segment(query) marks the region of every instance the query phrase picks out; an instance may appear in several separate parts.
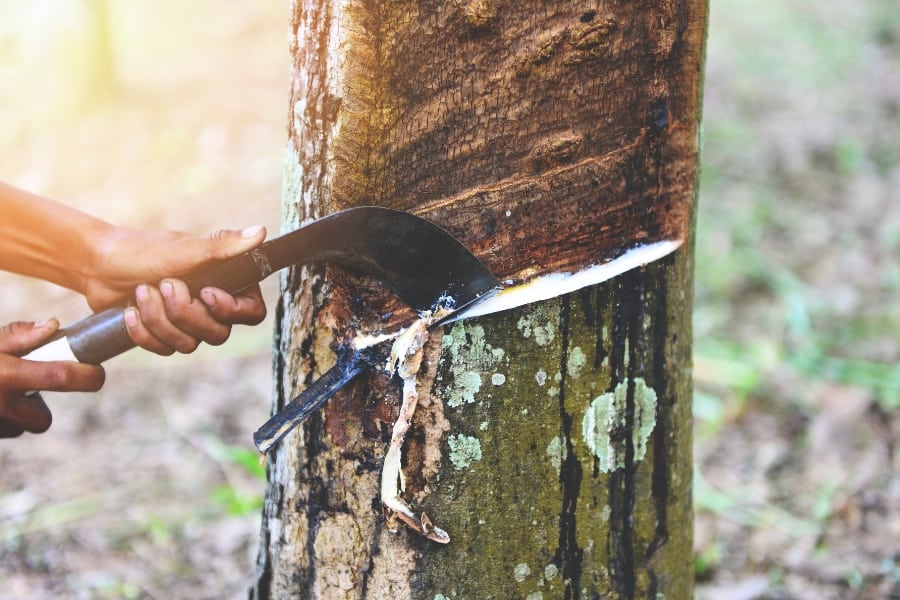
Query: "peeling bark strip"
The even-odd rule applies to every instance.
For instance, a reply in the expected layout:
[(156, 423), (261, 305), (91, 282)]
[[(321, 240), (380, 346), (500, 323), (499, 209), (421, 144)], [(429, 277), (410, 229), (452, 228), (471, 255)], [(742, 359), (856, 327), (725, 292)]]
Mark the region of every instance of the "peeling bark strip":
[[(355, 382), (279, 446), (270, 457), (254, 598), (617, 598), (692, 597), (690, 397), (691, 224), (695, 185), (701, 59), (707, 6), (705, 0), (643, 0), (629, 3), (462, 0), (406, 3), (389, 0), (294, 0), (291, 25), (292, 79), (283, 202), (285, 227), (346, 207), (370, 203), (411, 210), (445, 227), (478, 254), (500, 279), (519, 283), (547, 273), (576, 271), (615, 258), (636, 245), (667, 239), (688, 242), (677, 253), (644, 269), (571, 294), (433, 330), (417, 376), (419, 401), (403, 445), (404, 503), (447, 529), (453, 541), (442, 547), (408, 531), (389, 532), (379, 498), (379, 476), (401, 400), (401, 382), (385, 375)], [(333, 268), (294, 272), (282, 279), (275, 366), (276, 409), (334, 363), (339, 339), (403, 321), (405, 313), (382, 289)]]

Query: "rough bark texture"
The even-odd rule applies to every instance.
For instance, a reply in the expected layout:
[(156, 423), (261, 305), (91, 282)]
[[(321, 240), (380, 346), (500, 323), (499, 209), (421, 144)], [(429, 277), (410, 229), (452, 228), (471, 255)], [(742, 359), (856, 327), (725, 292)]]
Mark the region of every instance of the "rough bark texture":
[[(401, 388), (386, 375), (358, 380), (270, 454), (255, 598), (491, 598), (692, 597), (690, 383), (691, 243), (661, 262), (575, 294), (435, 330), (418, 377), (420, 401), (405, 447), (406, 499), (452, 535), (448, 547), (434, 544), (404, 529), (389, 532), (379, 502), (379, 472)], [(286, 227), (351, 205), (376, 204), (412, 210), (444, 226), (477, 253), (501, 280), (525, 281), (536, 275), (580, 269), (615, 257), (630, 246), (662, 239), (690, 239), (706, 1), (613, 2), (396, 2), (388, 0), (298, 0), (293, 8), (293, 84), (284, 199)], [(284, 278), (275, 363), (277, 408), (334, 363), (337, 344), (353, 332), (395, 325), (410, 316), (376, 285), (332, 269), (301, 270)]]

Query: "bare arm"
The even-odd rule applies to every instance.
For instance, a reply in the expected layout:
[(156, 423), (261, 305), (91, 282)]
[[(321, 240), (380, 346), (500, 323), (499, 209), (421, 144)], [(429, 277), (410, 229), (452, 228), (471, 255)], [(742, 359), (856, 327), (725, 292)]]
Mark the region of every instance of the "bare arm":
[(92, 265), (97, 261), (95, 241), (106, 238), (115, 229), (112, 225), (64, 205), (0, 183), (0, 269), (42, 279), (84, 293)]
[[(121, 228), (51, 200), (0, 183), (0, 269), (48, 281), (82, 293), (94, 311), (134, 297), (136, 306), (126, 309), (125, 322), (134, 343), (158, 354), (190, 353), (202, 342), (221, 344), (229, 337), (232, 324), (257, 324), (265, 317), (266, 309), (258, 286), (234, 295), (213, 287), (201, 290), (200, 298), (192, 298), (180, 276), (202, 265), (235, 256), (260, 245), (266, 236), (265, 228), (257, 227), (244, 230), (223, 230), (201, 237), (178, 232), (148, 232)], [(43, 324), (17, 323), (0, 328), (0, 438), (18, 435), (24, 431), (41, 432), (50, 426), (50, 412), (39, 396), (25, 393), (36, 390), (89, 391), (99, 389), (103, 381), (103, 368), (66, 362), (38, 363), (18, 358), (48, 339), (59, 327), (54, 319)]]
[(97, 310), (132, 297), (136, 298), (136, 307), (127, 311), (126, 320), (132, 339), (140, 346), (161, 354), (193, 351), (201, 341), (219, 345), (227, 339), (232, 323), (255, 324), (265, 317), (265, 307), (257, 286), (236, 296), (213, 288), (203, 289), (199, 299), (191, 298), (184, 283), (176, 278), (201, 265), (237, 255), (259, 245), (265, 239), (265, 229), (257, 227), (244, 230), (222, 230), (206, 236), (195, 236), (173, 231), (149, 232), (120, 228), (67, 206), (0, 183), (0, 269), (46, 280), (83, 293), (92, 309)]

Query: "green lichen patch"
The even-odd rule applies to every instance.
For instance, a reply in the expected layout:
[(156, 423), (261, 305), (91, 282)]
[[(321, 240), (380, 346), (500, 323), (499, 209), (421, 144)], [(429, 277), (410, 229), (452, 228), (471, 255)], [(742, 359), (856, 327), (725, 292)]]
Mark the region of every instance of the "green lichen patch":
[[(618, 383), (612, 393), (604, 393), (593, 400), (584, 414), (582, 421), (582, 434), (587, 445), (597, 459), (599, 470), (607, 473), (625, 466), (625, 446), (621, 441), (614, 438), (613, 432), (626, 426), (628, 380)], [(635, 378), (634, 383), (634, 410), (632, 434), (632, 444), (635, 462), (641, 460), (646, 452), (647, 441), (656, 424), (656, 413), (657, 395), (642, 378)]]
[(473, 403), (477, 392), (481, 389), (482, 384), (481, 375), (477, 372), (460, 370), (454, 378), (453, 390), (448, 401), (449, 406), (455, 408), (464, 404)]
[(482, 451), (480, 442), (477, 438), (460, 434), (455, 434), (448, 437), (448, 442), (450, 450), (449, 457), (451, 462), (457, 470), (466, 468), (474, 461), (482, 460)]
[[(456, 408), (466, 404), (474, 403), (476, 395), (482, 387), (482, 373), (495, 369), (503, 360), (505, 353), (503, 349), (493, 347), (485, 341), (485, 332), (481, 325), (467, 325), (458, 321), (442, 339), (442, 361), (449, 363), (452, 383), (448, 391), (447, 403), (449, 407)], [(492, 380), (493, 385), (501, 385), (498, 380)]]
[(559, 474), (563, 462), (567, 457), (567, 448), (564, 441), (560, 436), (555, 436), (546, 447), (546, 452), (551, 464)]
[(536, 309), (519, 319), (517, 323), (517, 327), (525, 338), (531, 338), (540, 346), (546, 346), (554, 341), (559, 324), (549, 315), (542, 310)]
[(586, 356), (580, 347), (576, 346), (570, 351), (567, 360), (567, 371), (568, 375), (574, 378), (578, 378), (581, 374), (587, 362)]

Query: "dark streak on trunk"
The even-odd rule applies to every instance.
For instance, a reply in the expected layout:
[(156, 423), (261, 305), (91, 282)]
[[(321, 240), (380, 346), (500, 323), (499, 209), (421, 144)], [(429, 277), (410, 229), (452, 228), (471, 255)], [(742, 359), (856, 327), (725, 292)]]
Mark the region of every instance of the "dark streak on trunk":
[(569, 335), (569, 326), (572, 295), (562, 297), (560, 305), (559, 327), (561, 342), (559, 398), (561, 433), (566, 445), (566, 452), (560, 468), (560, 483), (562, 491), (562, 506), (559, 517), (559, 543), (554, 561), (560, 570), (565, 583), (565, 600), (573, 600), (580, 597), (580, 580), (582, 568), (583, 550), (577, 546), (577, 536), (576, 509), (581, 487), (582, 469), (575, 453), (572, 437), (572, 427), (573, 419), (566, 409), (566, 388)]
[(365, 598), (368, 590), (369, 582), (374, 570), (374, 558), (380, 554), (380, 541), (383, 528), (383, 522), (379, 520), (370, 537), (368, 547), (368, 559), (365, 565), (361, 571), (361, 575), (359, 587), (360, 593), (360, 598)]
[(614, 292), (614, 312), (612, 330), (612, 352), (610, 358), (612, 377), (610, 384), (611, 391), (620, 383), (626, 382), (626, 414), (624, 427), (610, 432), (613, 443), (623, 448), (625, 456), (624, 467), (612, 471), (609, 476), (609, 484), (611, 564), (611, 575), (620, 597), (630, 599), (634, 597), (635, 587), (634, 542), (634, 513), (636, 469), (633, 441), (634, 417), (634, 379), (640, 372), (642, 359), (637, 353), (640, 347), (644, 294), (644, 270), (638, 270), (623, 275), (617, 283)]
[[(253, 585), (248, 591), (249, 600), (271, 598), (272, 581), (273, 575), (272, 557), (269, 552), (270, 547), (271, 533), (268, 528), (262, 527), (260, 534), (260, 543), (258, 553), (256, 578)], [(277, 489), (278, 493), (268, 493), (263, 508), (263, 520), (280, 519), (283, 511), (283, 485), (278, 484), (271, 489)], [(284, 375), (287, 368), (284, 353), (275, 350), (272, 360), (273, 375), (276, 381), (283, 381)], [(276, 305), (275, 312), (275, 322), (282, 323), (285, 317), (285, 308), (283, 298), (280, 298)], [(281, 409), (285, 403), (281, 386), (276, 386), (274, 405), (276, 411)], [(282, 329), (276, 327), (272, 346), (277, 349), (281, 347), (284, 333)], [(274, 481), (272, 474), (276, 458), (274, 454), (266, 463), (267, 481)]]
[(257, 571), (255, 583), (248, 591), (248, 599), (253, 600), (257, 598), (267, 598), (271, 596), (271, 591), (272, 575), (273, 575), (271, 558), (267, 551), (270, 546), (270, 542), (271, 534), (267, 529), (263, 528), (260, 535), (259, 556), (257, 564)]
[[(325, 482), (314, 473), (314, 465), (316, 457), (323, 449), (321, 440), (324, 428), (321, 413), (314, 413), (308, 420), (307, 433), (304, 447), (305, 459), (303, 463), (305, 472), (298, 473), (298, 479), (308, 490), (308, 495), (305, 500), (298, 502), (294, 510), (305, 515), (307, 522), (307, 532), (306, 547), (310, 556), (314, 555), (316, 534), (320, 517), (327, 504), (328, 491)], [(315, 562), (311, 561), (306, 565), (299, 568), (295, 575), (302, 597), (313, 599), (313, 591), (309, 584), (315, 580)]]
[(669, 368), (667, 361), (666, 348), (669, 333), (668, 320), (668, 302), (664, 301), (668, 296), (668, 281), (665, 270), (672, 267), (674, 260), (670, 258), (664, 261), (666, 269), (660, 267), (656, 271), (656, 288), (657, 299), (652, 342), (653, 346), (653, 383), (658, 395), (656, 418), (656, 424), (653, 434), (653, 465), (651, 489), (656, 511), (656, 525), (654, 537), (648, 547), (646, 555), (650, 578), (650, 590), (649, 597), (655, 597), (658, 590), (658, 578), (651, 559), (658, 549), (665, 546), (669, 539), (667, 505), (669, 494), (669, 458), (666, 447), (666, 441), (669, 431), (667, 418), (673, 409), (675, 400), (671, 395), (669, 387), (665, 385)]

